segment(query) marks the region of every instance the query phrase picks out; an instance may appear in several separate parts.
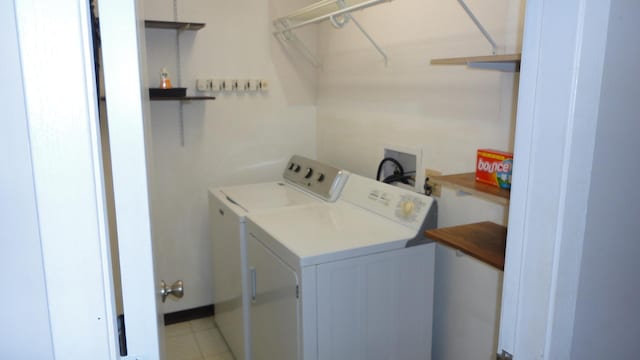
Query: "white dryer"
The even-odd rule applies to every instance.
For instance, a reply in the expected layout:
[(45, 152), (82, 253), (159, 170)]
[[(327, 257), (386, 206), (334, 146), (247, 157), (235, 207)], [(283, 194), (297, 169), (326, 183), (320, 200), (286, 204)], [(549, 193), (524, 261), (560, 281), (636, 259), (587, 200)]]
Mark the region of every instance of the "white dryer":
[(422, 230), (436, 226), (436, 202), (429, 197), (351, 174), (338, 201), (333, 204), (312, 204), (280, 209), (258, 214), (249, 214), (247, 225), (247, 250), (250, 287), (251, 349), (253, 360), (319, 360), (430, 359), (433, 303), (434, 257), (435, 244), (424, 238)]
[(249, 345), (249, 326), (250, 320), (248, 315), (249, 301), (247, 295), (245, 221), (247, 214), (278, 208), (307, 204), (331, 202), (336, 200), (346, 181), (348, 173), (328, 165), (300, 156), (293, 156), (287, 164), (283, 174), (283, 181), (216, 188), (209, 190), (209, 205), (211, 234), (213, 246), (213, 266), (215, 322), (237, 360), (250, 360)]

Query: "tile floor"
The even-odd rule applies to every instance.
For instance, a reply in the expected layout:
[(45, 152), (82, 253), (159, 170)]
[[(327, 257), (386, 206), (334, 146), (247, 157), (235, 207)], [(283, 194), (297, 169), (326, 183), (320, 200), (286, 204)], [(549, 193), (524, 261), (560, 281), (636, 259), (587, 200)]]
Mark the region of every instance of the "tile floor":
[(215, 325), (212, 317), (209, 317), (165, 326), (165, 348), (168, 360), (234, 360), (226, 344)]

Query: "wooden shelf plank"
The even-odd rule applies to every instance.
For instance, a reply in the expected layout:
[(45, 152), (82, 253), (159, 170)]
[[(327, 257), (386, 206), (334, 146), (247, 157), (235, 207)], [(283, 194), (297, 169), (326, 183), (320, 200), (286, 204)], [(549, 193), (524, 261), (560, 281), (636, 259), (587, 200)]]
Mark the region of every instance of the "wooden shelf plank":
[(500, 270), (504, 270), (504, 262), (506, 247), (507, 228), (492, 222), (482, 222), (470, 224), (429, 230), (425, 231), (425, 236), (443, 244), (463, 252)]
[(431, 59), (431, 65), (465, 65), (469, 67), (508, 72), (520, 72), (520, 54), (506, 54), (504, 55), (474, 56), (468, 57), (447, 58), (437, 59)]
[(151, 102), (152, 101), (170, 101), (177, 100), (181, 101), (202, 100), (215, 100), (216, 98), (212, 96), (195, 96), (173, 97), (167, 97), (163, 96), (161, 97), (150, 97)]
[(145, 20), (145, 28), (166, 29), (185, 30), (189, 30), (196, 31), (201, 29), (207, 24), (203, 23), (183, 22), (170, 21), (152, 20)]
[(508, 205), (511, 191), (475, 181), (475, 172), (470, 173), (466, 173), (441, 176), (432, 176), (431, 178), (432, 182), (474, 195), (484, 199), (504, 205)]
[(474, 56), (466, 57), (444, 58), (432, 59), (430, 63), (434, 65), (466, 65), (470, 63), (500, 63), (515, 62), (519, 63), (521, 58), (521, 54), (506, 54), (502, 55)]

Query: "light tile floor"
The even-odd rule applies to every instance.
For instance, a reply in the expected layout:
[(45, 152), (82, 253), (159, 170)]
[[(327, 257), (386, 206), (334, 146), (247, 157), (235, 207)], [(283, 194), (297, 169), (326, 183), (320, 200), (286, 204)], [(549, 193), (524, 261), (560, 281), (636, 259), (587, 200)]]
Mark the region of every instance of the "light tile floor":
[(226, 344), (215, 325), (212, 317), (204, 318), (165, 326), (165, 347), (168, 360), (234, 360)]

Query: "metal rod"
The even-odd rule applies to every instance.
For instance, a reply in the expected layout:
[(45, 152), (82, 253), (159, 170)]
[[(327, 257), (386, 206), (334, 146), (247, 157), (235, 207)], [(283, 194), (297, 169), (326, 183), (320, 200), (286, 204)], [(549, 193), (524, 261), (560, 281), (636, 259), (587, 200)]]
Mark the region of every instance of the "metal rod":
[(385, 66), (387, 66), (388, 62), (388, 58), (386, 54), (371, 37), (363, 28), (359, 23), (351, 14), (347, 14), (346, 16), (348, 16), (363, 34), (370, 42), (380, 54), (384, 59)]
[(491, 36), (488, 32), (473, 13), (463, 0), (458, 0), (458, 2), (480, 31), (490, 44), (492, 47), (493, 52), (495, 55), (497, 48), (497, 46), (495, 42)]

